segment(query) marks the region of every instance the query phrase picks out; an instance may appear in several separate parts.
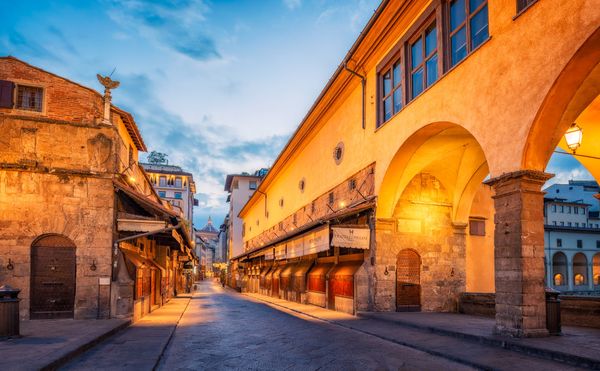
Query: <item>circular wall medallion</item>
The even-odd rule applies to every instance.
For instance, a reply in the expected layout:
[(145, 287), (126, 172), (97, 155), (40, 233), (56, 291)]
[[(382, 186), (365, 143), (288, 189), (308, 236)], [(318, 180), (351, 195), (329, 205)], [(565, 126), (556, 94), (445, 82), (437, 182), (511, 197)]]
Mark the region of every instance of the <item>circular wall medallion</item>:
[(341, 162), (342, 162), (344, 154), (344, 144), (343, 142), (339, 142), (335, 148), (334, 147), (333, 156), (335, 161), (338, 166)]

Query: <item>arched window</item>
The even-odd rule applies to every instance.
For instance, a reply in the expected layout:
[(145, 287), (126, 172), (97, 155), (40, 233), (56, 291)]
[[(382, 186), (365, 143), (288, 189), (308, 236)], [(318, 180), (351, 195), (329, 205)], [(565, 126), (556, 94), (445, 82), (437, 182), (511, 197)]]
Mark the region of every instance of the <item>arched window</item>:
[(567, 275), (567, 259), (565, 254), (561, 252), (557, 252), (559, 253), (554, 254), (552, 261), (552, 270), (554, 281), (554, 286), (561, 286), (566, 285), (565, 278)]
[(554, 285), (556, 286), (560, 286), (564, 285), (564, 276), (561, 274), (559, 273), (554, 275)]
[(587, 260), (586, 256), (582, 253), (577, 253), (573, 258), (573, 270), (574, 284), (577, 286), (584, 285), (587, 283), (586, 280), (588, 274), (587, 267)]

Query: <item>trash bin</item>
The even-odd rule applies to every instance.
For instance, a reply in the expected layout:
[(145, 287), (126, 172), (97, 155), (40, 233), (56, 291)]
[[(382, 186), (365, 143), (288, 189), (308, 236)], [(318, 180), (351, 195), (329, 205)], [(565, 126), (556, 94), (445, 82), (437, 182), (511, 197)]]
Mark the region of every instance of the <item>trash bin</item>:
[(546, 325), (550, 335), (561, 335), (561, 323), (560, 304), (560, 300), (558, 297), (560, 293), (559, 291), (547, 287), (545, 291), (546, 295)]
[(0, 337), (19, 336), (20, 332), (19, 313), (19, 302), (18, 295), (21, 290), (13, 288), (7, 285), (0, 286)]

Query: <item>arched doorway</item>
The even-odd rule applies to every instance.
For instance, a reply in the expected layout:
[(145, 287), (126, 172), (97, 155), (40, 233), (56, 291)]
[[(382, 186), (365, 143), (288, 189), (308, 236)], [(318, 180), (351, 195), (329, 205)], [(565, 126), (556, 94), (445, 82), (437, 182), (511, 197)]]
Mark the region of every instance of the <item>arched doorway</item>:
[(582, 253), (577, 253), (573, 258), (573, 280), (574, 286), (585, 286), (588, 284), (587, 279), (588, 275), (587, 264), (587, 260), (586, 256)]
[(33, 242), (31, 250), (31, 286), (30, 319), (55, 318), (73, 318), (74, 309), (76, 274), (76, 259), (74, 243), (66, 237), (59, 235), (44, 235)]
[(418, 253), (410, 249), (404, 249), (399, 252), (397, 256), (396, 269), (396, 311), (420, 311), (421, 307), (421, 288), (420, 281), (421, 259)]
[(552, 262), (552, 284), (556, 287), (567, 286), (567, 259), (564, 253), (559, 252), (553, 255)]

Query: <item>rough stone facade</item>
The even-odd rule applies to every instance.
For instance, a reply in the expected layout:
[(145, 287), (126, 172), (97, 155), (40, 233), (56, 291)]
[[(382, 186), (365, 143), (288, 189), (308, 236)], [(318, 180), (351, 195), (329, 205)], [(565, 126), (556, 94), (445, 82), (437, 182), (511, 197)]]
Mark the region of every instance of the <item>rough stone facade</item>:
[(552, 176), (543, 172), (531, 171), (521, 171), (502, 175), (487, 182), (495, 188), (495, 241), (496, 326), (495, 331), (500, 334), (530, 337), (547, 335), (546, 324), (544, 244), (544, 225), (539, 221), (543, 219), (543, 193), (540, 188)]
[(421, 173), (413, 179), (403, 193), (394, 213), (395, 218), (388, 220), (378, 220), (376, 228), (376, 251), (374, 309), (380, 311), (396, 311), (396, 269), (398, 253), (405, 249), (411, 249), (417, 252), (421, 258), (420, 276), (421, 292), (421, 310), (426, 311), (453, 312), (457, 310), (459, 294), (465, 290), (465, 225), (453, 225), (451, 221), (451, 205), (446, 191), (441, 183), (433, 176)]
[(0, 190), (0, 282), (21, 289), (20, 315), (25, 319), (30, 315), (32, 263), (32, 244), (41, 237), (49, 235), (61, 235), (75, 244), (75, 285), (74, 318), (107, 318), (110, 314), (110, 284), (112, 261), (111, 253), (116, 230), (115, 192), (112, 179), (129, 163), (128, 147), (118, 128), (119, 117), (113, 113), (112, 124), (102, 123), (103, 98), (99, 93), (13, 58), (0, 58), (0, 79), (43, 88), (43, 112), (28, 111), (15, 108), (0, 108)]

